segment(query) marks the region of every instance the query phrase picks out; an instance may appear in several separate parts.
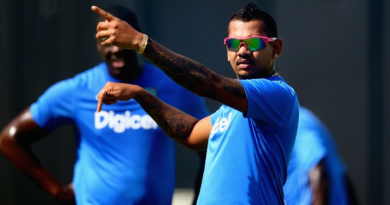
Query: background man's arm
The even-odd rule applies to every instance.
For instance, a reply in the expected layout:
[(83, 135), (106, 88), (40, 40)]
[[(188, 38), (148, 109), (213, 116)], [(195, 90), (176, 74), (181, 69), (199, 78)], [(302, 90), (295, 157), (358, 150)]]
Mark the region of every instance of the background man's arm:
[(41, 163), (31, 147), (33, 143), (47, 136), (50, 132), (38, 126), (33, 119), (29, 108), (27, 108), (10, 122), (2, 131), (0, 135), (0, 150), (9, 161), (35, 184), (46, 192), (60, 203), (63, 204), (75, 204), (73, 191), (72, 188), (63, 185), (43, 167)]
[(313, 205), (327, 205), (329, 201), (329, 186), (328, 175), (327, 175), (323, 161), (321, 161), (310, 171), (309, 176), (310, 185), (312, 189), (313, 197)]

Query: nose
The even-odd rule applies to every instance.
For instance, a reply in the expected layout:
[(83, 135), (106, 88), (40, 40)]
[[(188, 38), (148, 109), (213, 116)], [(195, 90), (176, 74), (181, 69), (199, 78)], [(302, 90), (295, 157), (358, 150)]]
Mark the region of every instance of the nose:
[(248, 50), (246, 44), (243, 42), (241, 42), (240, 45), (238, 52), (237, 50), (237, 55), (241, 56), (250, 55), (251, 52)]
[(109, 52), (114, 53), (121, 51), (122, 49), (116, 46), (112, 45), (105, 48), (109, 51)]

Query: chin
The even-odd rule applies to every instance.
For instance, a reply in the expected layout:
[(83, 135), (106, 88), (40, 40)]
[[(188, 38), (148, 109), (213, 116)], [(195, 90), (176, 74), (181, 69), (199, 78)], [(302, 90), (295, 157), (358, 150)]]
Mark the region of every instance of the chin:
[(251, 79), (251, 77), (247, 75), (244, 76), (240, 75), (239, 74), (238, 79), (244, 80)]
[(244, 72), (246, 73), (241, 73), (237, 74), (238, 78), (241, 79), (255, 79), (262, 78), (262, 75), (259, 73), (252, 73)]
[(252, 74), (247, 72), (248, 71), (240, 71), (237, 73), (238, 79), (251, 79)]

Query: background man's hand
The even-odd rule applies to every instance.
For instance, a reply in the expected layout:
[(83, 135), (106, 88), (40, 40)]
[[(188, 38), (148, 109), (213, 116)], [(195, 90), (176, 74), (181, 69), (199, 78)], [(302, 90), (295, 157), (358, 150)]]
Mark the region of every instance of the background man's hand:
[(76, 205), (75, 196), (73, 187), (72, 183), (68, 185), (61, 188), (58, 192), (54, 197), (57, 202), (62, 205)]
[(126, 22), (121, 20), (117, 18), (111, 14), (96, 6), (92, 6), (91, 9), (106, 20), (105, 22), (100, 22), (97, 26), (97, 31), (96, 38), (102, 39), (101, 45), (114, 45), (120, 47), (120, 48), (136, 50), (138, 51), (141, 45), (143, 37), (143, 34), (139, 32)]

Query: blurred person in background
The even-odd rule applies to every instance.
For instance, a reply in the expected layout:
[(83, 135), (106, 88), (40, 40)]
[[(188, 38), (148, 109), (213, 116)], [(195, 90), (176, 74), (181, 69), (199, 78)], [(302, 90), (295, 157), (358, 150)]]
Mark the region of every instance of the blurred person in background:
[(329, 131), (323, 124), (311, 111), (304, 107), (300, 106), (298, 130), (295, 143), (288, 168), (288, 177), (283, 189), (284, 191), (286, 205), (341, 205), (356, 204), (356, 198), (350, 184), (345, 167), (337, 151), (335, 144)]
[(133, 99), (140, 103), (142, 107), (160, 126), (174, 140), (191, 149), (198, 150), (207, 150), (206, 163), (202, 185), (197, 203), (202, 205), (209, 204), (265, 204), (280, 205), (284, 204), (283, 185), (286, 179), (287, 166), (295, 139), (298, 123), (298, 100), (295, 92), (275, 70), (274, 63), (282, 51), (283, 43), (277, 36), (276, 22), (270, 15), (262, 11), (253, 3), (249, 3), (230, 18), (228, 30), (228, 37), (224, 40), (227, 50), (227, 58), (236, 74), (237, 79), (233, 79), (222, 76), (214, 72), (200, 63), (169, 50), (120, 19), (93, 5), (92, 10), (107, 20), (98, 24), (96, 37), (105, 39), (102, 44), (107, 45), (111, 44), (132, 50), (136, 50), (161, 69), (168, 76), (184, 87), (198, 95), (207, 97), (223, 104), (218, 111), (209, 116), (199, 120), (165, 103), (139, 86), (112, 82), (107, 83), (99, 93), (97, 110), (100, 111), (103, 104), (114, 104), (118, 101)]
[[(130, 204), (171, 205), (175, 182), (175, 144), (157, 125), (135, 100), (125, 101), (109, 107), (104, 107), (100, 113), (96, 112), (96, 95), (103, 86), (109, 81), (135, 84), (144, 88), (173, 106), (177, 107), (194, 116), (202, 118), (208, 115), (203, 99), (191, 93), (175, 83), (162, 72), (151, 64), (147, 63), (141, 66), (137, 59), (136, 51), (122, 49), (112, 45), (102, 46), (98, 39), (97, 48), (103, 58), (103, 62), (88, 70), (79, 74), (72, 78), (61, 81), (50, 87), (39, 99), (10, 122), (3, 130), (0, 136), (0, 148), (2, 153), (25, 175), (35, 184), (46, 192), (61, 204)], [(72, 183), (68, 185), (62, 184), (44, 168), (31, 146), (35, 142), (42, 139), (58, 127), (65, 124), (72, 124), (76, 126), (77, 155)], [(130, 11), (120, 6), (111, 6), (107, 10), (139, 29), (136, 16)]]

